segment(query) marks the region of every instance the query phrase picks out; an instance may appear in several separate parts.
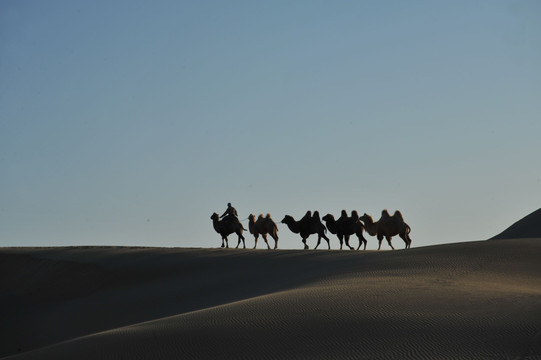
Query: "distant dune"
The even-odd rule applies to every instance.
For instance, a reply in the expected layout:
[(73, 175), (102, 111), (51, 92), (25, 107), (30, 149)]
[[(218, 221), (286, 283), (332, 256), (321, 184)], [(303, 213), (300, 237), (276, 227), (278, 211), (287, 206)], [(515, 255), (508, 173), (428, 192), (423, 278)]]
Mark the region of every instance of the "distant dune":
[(491, 240), (502, 239), (529, 238), (541, 238), (541, 209), (538, 209), (515, 223), (501, 233), (491, 238)]
[(361, 358), (380, 359), (412, 358), (419, 359), (494, 359), (540, 359), (541, 354), (541, 242), (537, 239), (470, 242), (391, 251), (334, 251), (132, 248), (122, 247), (0, 248), (1, 310), (0, 356), (14, 355), (8, 359), (353, 359)]

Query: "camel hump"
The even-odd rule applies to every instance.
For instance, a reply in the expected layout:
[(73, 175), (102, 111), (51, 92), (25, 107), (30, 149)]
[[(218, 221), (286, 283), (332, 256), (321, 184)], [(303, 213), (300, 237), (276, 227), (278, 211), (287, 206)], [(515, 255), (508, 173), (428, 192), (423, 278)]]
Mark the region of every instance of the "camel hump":
[(310, 220), (312, 217), (312, 213), (309, 209), (304, 216), (300, 221), (304, 221), (303, 222)]
[(263, 214), (259, 214), (258, 219), (262, 219), (263, 218)]
[(390, 216), (390, 215), (387, 209), (383, 209), (385, 210), (382, 210), (381, 217), (384, 218), (389, 218)]
[(398, 210), (397, 209), (393, 215), (393, 217), (402, 221), (403, 221), (403, 217), (400, 211)]
[(271, 217), (270, 213), (267, 213), (266, 216), (267, 219), (271, 219)]

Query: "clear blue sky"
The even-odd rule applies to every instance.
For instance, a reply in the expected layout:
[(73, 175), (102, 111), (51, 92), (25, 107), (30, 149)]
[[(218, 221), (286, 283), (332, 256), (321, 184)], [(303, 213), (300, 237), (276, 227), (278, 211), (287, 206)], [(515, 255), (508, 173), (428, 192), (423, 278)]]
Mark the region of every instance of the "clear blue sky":
[[(0, 2), (0, 246), (121, 245), (219, 247), (220, 239), (211, 226), (210, 214), (223, 211), (231, 201), (243, 219), (250, 213), (271, 213), (277, 223), (288, 213), (299, 219), (308, 209), (338, 215), (341, 209), (364, 211), (378, 218), (381, 209), (400, 209), (412, 229), (413, 246), (487, 239), (541, 206), (541, 1), (217, 1), (6, 1)], [(279, 223), (280, 248), (302, 249), (300, 238)], [(369, 250), (377, 247), (376, 240), (369, 237)], [(397, 237), (393, 242), (402, 249), (404, 243)]]

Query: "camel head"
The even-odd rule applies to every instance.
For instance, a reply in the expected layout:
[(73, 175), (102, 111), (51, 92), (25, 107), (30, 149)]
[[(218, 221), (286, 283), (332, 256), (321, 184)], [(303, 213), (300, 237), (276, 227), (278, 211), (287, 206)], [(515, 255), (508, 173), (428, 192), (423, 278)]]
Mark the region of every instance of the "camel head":
[(372, 224), (373, 222), (373, 220), (371, 216), (365, 213), (364, 214), (364, 215), (360, 217), (360, 221), (361, 220), (366, 224)]
[(289, 229), (293, 232), (295, 233), (299, 233), (300, 231), (299, 224), (293, 217), (289, 215), (285, 215), (285, 216), (281, 222), (282, 223), (286, 224)]
[(334, 222), (335, 220), (333, 215), (329, 213), (322, 217), (322, 220), (327, 222), (331, 221), (329, 222)]
[(289, 215), (285, 215), (285, 216), (281, 222), (282, 223), (287, 224), (292, 223), (296, 222), (295, 221), (293, 217)]
[(217, 233), (221, 233), (221, 225), (222, 225), (219, 219), (219, 215), (217, 213), (213, 213), (211, 217), (210, 217), (213, 221), (213, 227)]
[(255, 216), (253, 214), (249, 214), (248, 218), (249, 220), (249, 232), (252, 234), (254, 234), (255, 220)]

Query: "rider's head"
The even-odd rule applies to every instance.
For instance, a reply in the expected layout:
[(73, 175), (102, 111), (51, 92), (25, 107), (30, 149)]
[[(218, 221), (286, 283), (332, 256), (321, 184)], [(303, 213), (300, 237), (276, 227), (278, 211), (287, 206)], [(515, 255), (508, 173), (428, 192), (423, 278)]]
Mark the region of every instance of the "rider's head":
[(231, 207), (231, 203), (226, 204), (229, 206), (227, 207)]

